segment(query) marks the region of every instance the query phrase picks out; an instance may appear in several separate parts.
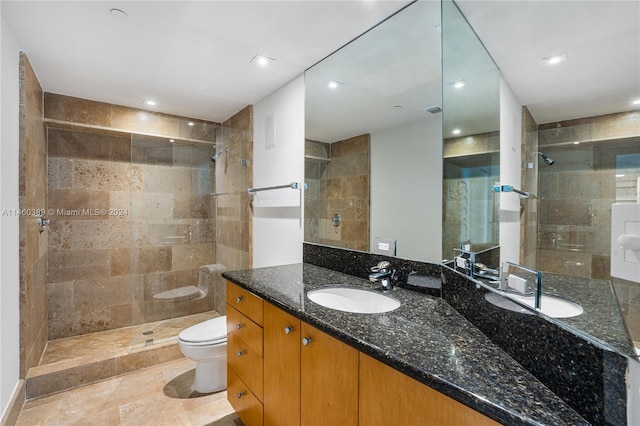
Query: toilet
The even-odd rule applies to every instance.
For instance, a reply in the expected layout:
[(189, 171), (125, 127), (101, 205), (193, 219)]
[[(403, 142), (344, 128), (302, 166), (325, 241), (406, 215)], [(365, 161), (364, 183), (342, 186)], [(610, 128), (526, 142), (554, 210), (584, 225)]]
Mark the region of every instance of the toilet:
[(194, 325), (180, 332), (178, 339), (180, 349), (187, 358), (196, 361), (195, 380), (192, 389), (199, 393), (211, 393), (226, 389), (227, 385), (226, 363), (227, 339), (226, 316), (221, 316)]

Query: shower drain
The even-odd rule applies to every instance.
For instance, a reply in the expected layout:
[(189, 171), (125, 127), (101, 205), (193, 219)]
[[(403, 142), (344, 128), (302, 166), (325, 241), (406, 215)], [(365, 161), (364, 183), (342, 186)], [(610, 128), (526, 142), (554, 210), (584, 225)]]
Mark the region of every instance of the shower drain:
[(145, 331), (141, 334), (146, 335), (150, 335), (154, 333), (152, 330), (147, 330), (149, 331)]

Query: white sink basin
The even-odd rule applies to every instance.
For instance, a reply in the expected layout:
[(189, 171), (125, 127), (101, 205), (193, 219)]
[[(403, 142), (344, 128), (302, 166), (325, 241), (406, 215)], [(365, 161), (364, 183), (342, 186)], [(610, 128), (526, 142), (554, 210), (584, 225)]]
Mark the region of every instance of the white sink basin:
[[(541, 303), (541, 307), (538, 311), (552, 318), (568, 318), (577, 316), (583, 313), (583, 308), (577, 304), (564, 299), (547, 295), (542, 295)], [(485, 299), (494, 305), (504, 309), (525, 313), (531, 313), (527, 309), (509, 300), (514, 299), (533, 308), (535, 304), (534, 295), (528, 296), (510, 293), (505, 297), (499, 294), (493, 292), (485, 293)]]
[(322, 306), (341, 311), (356, 313), (379, 313), (388, 312), (396, 309), (401, 305), (399, 301), (377, 292), (350, 288), (337, 287), (335, 288), (328, 288), (309, 291), (307, 295), (310, 300)]

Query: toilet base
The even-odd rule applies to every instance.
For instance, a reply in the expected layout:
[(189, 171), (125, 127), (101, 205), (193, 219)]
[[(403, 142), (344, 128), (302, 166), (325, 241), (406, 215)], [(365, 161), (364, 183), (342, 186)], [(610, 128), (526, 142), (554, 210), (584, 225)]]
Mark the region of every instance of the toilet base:
[(221, 391), (227, 388), (227, 373), (226, 356), (222, 356), (210, 362), (196, 362), (195, 378), (193, 386), (193, 390), (199, 393), (211, 393)]

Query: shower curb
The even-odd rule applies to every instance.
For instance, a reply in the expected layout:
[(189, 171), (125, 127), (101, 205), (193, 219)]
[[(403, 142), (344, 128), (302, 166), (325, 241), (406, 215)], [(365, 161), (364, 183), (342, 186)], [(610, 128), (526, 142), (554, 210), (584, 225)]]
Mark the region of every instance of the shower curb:
[(126, 354), (100, 360), (87, 360), (87, 363), (70, 365), (64, 361), (43, 366), (34, 367), (29, 370), (26, 380), (26, 401), (39, 398), (85, 385), (137, 371), (160, 364), (184, 358), (184, 356), (180, 350), (176, 338), (170, 341), (160, 344), (138, 348)]

